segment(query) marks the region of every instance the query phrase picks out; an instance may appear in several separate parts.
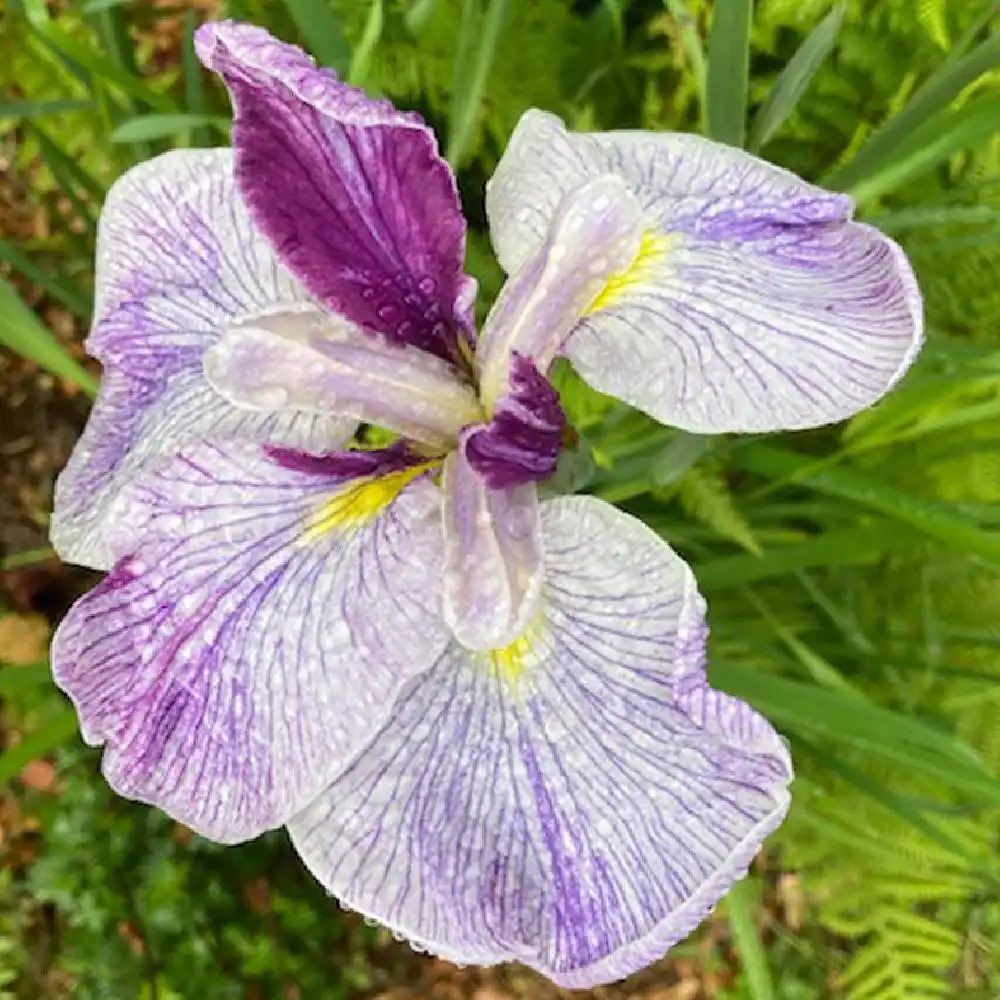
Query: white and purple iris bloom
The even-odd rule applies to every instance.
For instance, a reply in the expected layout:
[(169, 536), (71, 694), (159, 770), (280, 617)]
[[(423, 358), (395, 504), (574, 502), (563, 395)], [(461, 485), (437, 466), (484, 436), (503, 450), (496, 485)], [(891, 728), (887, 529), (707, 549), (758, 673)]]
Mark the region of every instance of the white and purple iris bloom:
[[(250, 26), (220, 22), (199, 30), (198, 55), (227, 82), (235, 108), (233, 149), (172, 151), (132, 170), (110, 191), (99, 233), (96, 317), (88, 348), (105, 365), (104, 385), (84, 436), (59, 482), (52, 537), (64, 558), (110, 572), (69, 614), (53, 642), (54, 675), (76, 704), (85, 741), (104, 746), (104, 773), (118, 793), (154, 804), (210, 839), (232, 844), (284, 825), (309, 869), (339, 900), (443, 957), (472, 964), (520, 960), (567, 987), (590, 987), (638, 970), (691, 931), (746, 868), (789, 807), (790, 758), (781, 737), (750, 707), (706, 685), (704, 605), (688, 566), (643, 523), (590, 496), (539, 501), (536, 486), (555, 470), (566, 418), (545, 373), (563, 355), (586, 381), (667, 424), (701, 433), (812, 427), (845, 418), (882, 397), (910, 364), (920, 345), (921, 297), (902, 251), (875, 230), (851, 221), (852, 203), (741, 152), (687, 134), (572, 134), (551, 114), (526, 112), (486, 192), (492, 242), (509, 279), (477, 338), (472, 312), (476, 283), (463, 272), (465, 228), (453, 177), (421, 119), (346, 86), (299, 51)], [(360, 421), (395, 431), (400, 440), (384, 450), (349, 449)]]

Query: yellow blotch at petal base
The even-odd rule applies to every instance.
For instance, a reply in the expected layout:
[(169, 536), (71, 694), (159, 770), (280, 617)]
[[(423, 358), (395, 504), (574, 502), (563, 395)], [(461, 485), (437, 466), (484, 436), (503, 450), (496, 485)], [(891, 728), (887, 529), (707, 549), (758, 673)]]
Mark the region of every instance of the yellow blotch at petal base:
[(483, 655), (494, 672), (510, 684), (515, 684), (523, 674), (527, 667), (537, 662), (539, 658), (539, 647), (543, 639), (542, 615), (539, 615), (525, 628), (517, 638), (507, 646), (486, 651)]
[(669, 252), (672, 246), (676, 244), (678, 237), (660, 233), (647, 229), (642, 235), (637, 253), (631, 264), (623, 271), (610, 275), (605, 285), (584, 312), (585, 317), (614, 305), (630, 290), (650, 279), (655, 268)]
[(439, 461), (425, 463), (377, 477), (367, 477), (350, 482), (322, 504), (309, 520), (301, 540), (305, 543), (316, 541), (332, 531), (357, 529), (370, 522), (395, 500), (405, 487), (419, 476), (439, 466)]

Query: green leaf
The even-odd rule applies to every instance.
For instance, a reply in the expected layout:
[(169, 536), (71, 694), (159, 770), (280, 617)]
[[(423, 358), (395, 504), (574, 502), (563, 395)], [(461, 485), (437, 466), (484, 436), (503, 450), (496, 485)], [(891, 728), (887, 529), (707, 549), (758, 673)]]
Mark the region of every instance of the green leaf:
[(30, 281), (37, 285), (68, 308), (81, 319), (88, 320), (91, 314), (91, 301), (88, 295), (54, 270), (41, 267), (21, 252), (19, 248), (0, 239), (0, 259), (9, 264)]
[(344, 32), (340, 17), (333, 11), (326, 0), (284, 0), (284, 4), (303, 38), (310, 52), (322, 64), (335, 70), (341, 74), (346, 74), (350, 68), (351, 54), (350, 45)]
[(125, 121), (113, 131), (110, 138), (112, 143), (125, 143), (149, 141), (177, 135), (191, 129), (202, 127), (212, 127), (225, 136), (228, 132), (231, 123), (228, 118), (214, 115), (186, 113), (174, 114), (150, 114), (137, 116)]
[(348, 81), (355, 86), (364, 86), (369, 73), (372, 56), (377, 45), (381, 38), (384, 26), (384, 5), (383, 0), (371, 0), (371, 5), (364, 32), (351, 61), (351, 66)]
[(404, 19), (407, 29), (414, 34), (418, 34), (432, 16), (439, 0), (414, 0), (405, 14)]
[(995, 228), (1000, 226), (1000, 210), (987, 205), (954, 206), (950, 205), (919, 205), (911, 208), (869, 216), (867, 221), (888, 233), (901, 233), (923, 228), (950, 226), (959, 226), (990, 225)]
[(1000, 128), (1000, 95), (993, 94), (974, 101), (956, 110), (948, 110), (930, 119), (914, 130), (901, 142), (888, 162), (848, 188), (849, 193), (859, 202), (871, 201), (920, 176), (946, 160), (955, 153), (972, 148), (994, 137)]
[(0, 758), (0, 785), (13, 780), (32, 761), (49, 754), (58, 748), (77, 732), (77, 720), (74, 712), (68, 707), (60, 706), (60, 710), (38, 730), (15, 746), (6, 748)]
[(693, 564), (700, 585), (713, 592), (737, 587), (761, 580), (786, 576), (808, 567), (847, 565), (870, 563), (887, 551), (910, 548), (919, 536), (909, 529), (898, 528), (890, 522), (881, 521), (869, 526), (837, 531), (829, 531), (795, 544), (767, 550), (761, 555), (736, 555)]
[(36, 123), (32, 123), (32, 128), (38, 138), (43, 156), (48, 166), (63, 184), (59, 175), (63, 175), (97, 200), (103, 200), (106, 192), (103, 186), (85, 170), (81, 167), (77, 159), (66, 152), (44, 131)]
[(89, 73), (94, 80), (107, 85), (112, 85), (129, 96), (164, 114), (178, 111), (174, 101), (168, 95), (154, 89), (139, 78), (118, 65), (103, 52), (73, 38), (55, 24), (50, 22), (39, 29), (39, 37), (64, 59), (70, 61)]
[(836, 468), (814, 469), (806, 457), (795, 452), (768, 445), (756, 443), (731, 451), (731, 461), (745, 470), (769, 477), (786, 479), (808, 488), (854, 502), (898, 520), (952, 547), (1000, 563), (1000, 534), (984, 531), (954, 506), (929, 500), (900, 491), (859, 471)]
[(753, 0), (717, 0), (708, 44), (707, 103), (708, 137), (733, 146), (742, 147), (745, 139), (749, 67), (749, 43)]
[(94, 106), (92, 101), (80, 99), (62, 99), (60, 100), (29, 100), (4, 102), (0, 103), (0, 118), (31, 119), (57, 114), (62, 114), (75, 111), (92, 110)]
[(113, 8), (128, 5), (136, 2), (136, 0), (87, 0), (82, 9), (82, 13), (87, 14), (93, 14), (103, 12)]
[(898, 816), (933, 842), (966, 861), (972, 860), (967, 849), (944, 831), (927, 816), (925, 811), (903, 796), (897, 794), (880, 782), (873, 780), (863, 772), (830, 754), (827, 750), (799, 735), (796, 739), (797, 745), (805, 747), (814, 759), (888, 812)]
[(834, 46), (846, 11), (846, 4), (842, 3), (833, 9), (812, 31), (786, 65), (754, 119), (748, 147), (752, 152), (757, 152), (763, 148), (794, 111), (799, 101)]
[[(507, 14), (508, 0), (489, 0), (485, 14), (480, 18), (480, 0), (465, 0), (462, 19), (455, 54), (452, 97), (448, 121), (448, 141), (446, 158), (454, 170), (458, 170), (464, 162), (473, 137), (482, 102)], [(477, 28), (479, 44), (474, 48)]]
[(48, 662), (42, 661), (37, 663), (13, 666), (0, 663), (0, 697), (6, 698), (11, 695), (51, 684), (51, 675)]
[[(181, 52), (184, 81), (185, 102), (188, 113), (197, 116), (205, 115), (204, 83), (201, 63), (197, 57), (194, 45), (194, 35), (197, 25), (197, 19), (193, 10), (188, 10), (185, 16)], [(208, 127), (201, 125), (193, 127), (191, 136), (192, 145), (201, 147), (208, 146), (211, 141), (211, 133)]]
[(681, 41), (689, 62), (698, 97), (700, 121), (699, 130), (703, 133), (707, 133), (707, 63), (705, 51), (696, 20), (689, 9), (685, 0), (663, 0), (667, 10), (677, 25)]
[(928, 777), (937, 777), (950, 787), (962, 790), (982, 802), (1000, 804), (1000, 781), (983, 767), (974, 751), (947, 733), (908, 713), (898, 712), (869, 703), (854, 696), (715, 660), (710, 670), (714, 685), (754, 706), (783, 730), (793, 734), (804, 733), (807, 739), (818, 736), (878, 755)]
[(651, 481), (655, 486), (664, 487), (677, 482), (699, 461), (712, 450), (713, 438), (709, 435), (701, 435), (685, 432), (679, 432), (653, 460), (651, 472)]
[(848, 163), (824, 176), (822, 180), (824, 186), (844, 190), (854, 187), (870, 177), (894, 156), (900, 145), (937, 113), (947, 108), (968, 85), (995, 67), (1000, 60), (1000, 33), (986, 40), (965, 56), (955, 61), (944, 63), (917, 91), (901, 111), (891, 118), (876, 131)]
[(0, 344), (37, 363), (58, 377), (74, 383), (90, 395), (97, 394), (97, 381), (68, 355), (7, 280), (0, 278)]
[(54, 550), (48, 547), (25, 550), (0, 557), (0, 571), (5, 571), (33, 565), (56, 557)]
[(758, 879), (748, 876), (732, 886), (724, 900), (724, 909), (728, 918), (731, 932), (745, 976), (749, 994), (752, 1000), (776, 1000), (766, 953), (759, 934), (757, 914), (761, 908), (761, 892)]

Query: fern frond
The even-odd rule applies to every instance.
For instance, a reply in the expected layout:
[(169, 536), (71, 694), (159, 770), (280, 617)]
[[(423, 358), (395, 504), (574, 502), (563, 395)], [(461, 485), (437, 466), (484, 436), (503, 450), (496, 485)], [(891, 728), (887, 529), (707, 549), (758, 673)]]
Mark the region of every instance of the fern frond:
[(760, 555), (761, 550), (750, 525), (739, 509), (720, 469), (706, 464), (702, 464), (689, 469), (672, 489), (680, 505), (689, 516), (711, 528), (721, 537), (734, 542), (749, 552)]

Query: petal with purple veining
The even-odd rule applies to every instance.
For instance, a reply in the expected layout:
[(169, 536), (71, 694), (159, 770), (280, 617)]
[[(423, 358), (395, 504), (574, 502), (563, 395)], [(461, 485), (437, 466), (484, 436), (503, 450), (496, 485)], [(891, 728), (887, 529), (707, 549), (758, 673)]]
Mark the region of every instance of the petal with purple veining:
[(120, 491), (128, 486), (149, 462), (206, 437), (281, 445), (316, 453), (345, 444), (356, 427), (352, 421), (295, 411), (253, 412), (234, 407), (210, 387), (198, 369), (175, 373), (165, 385), (129, 376), (113, 370), (106, 372), (85, 429), (57, 480), (50, 533), (53, 546), (64, 560), (107, 571), (115, 562), (108, 545), (112, 507)]
[(531, 621), (537, 608), (543, 561), (537, 493), (533, 482), (503, 489), (491, 489), (472, 466), (462, 449), (447, 456), (441, 485), (445, 551), (443, 593), (444, 618), (460, 643), (474, 650), (506, 645), (515, 639)]
[(52, 654), (54, 676), (77, 706), (85, 740), (104, 747), (104, 773), (118, 793), (154, 804), (202, 834), (223, 843), (243, 840), (280, 825), (339, 773), (354, 753), (379, 727), (403, 683), (431, 667), (449, 640), (439, 613), (441, 541), (438, 490), (401, 450), (321, 457), (233, 442), (194, 445), (146, 470), (113, 507), (111, 543), (118, 560), (109, 576), (71, 609), (55, 636)]
[(520, 263), (501, 291), (486, 321), (477, 351), (482, 400), (489, 412), (510, 388), (512, 353), (516, 352), (531, 359), (543, 375), (563, 348), (569, 334), (615, 274), (628, 268), (638, 253), (643, 235), (642, 209), (621, 178), (606, 176), (584, 184), (564, 199), (552, 219), (544, 241), (531, 258)]
[[(522, 119), (488, 189), (487, 203), (494, 246), (514, 282), (543, 257), (547, 239), (576, 200), (587, 211), (586, 187), (609, 175), (622, 180), (644, 219), (644, 235), (630, 265), (616, 273), (581, 316), (563, 350), (582, 376), (598, 390), (621, 398), (663, 422), (701, 433), (805, 428), (840, 420), (872, 404), (889, 390), (912, 363), (922, 339), (922, 301), (908, 262), (896, 244), (870, 227), (850, 221), (853, 205), (847, 196), (826, 192), (745, 153), (692, 135), (661, 133), (570, 134), (552, 115), (529, 111)], [(572, 278), (573, 254), (564, 262), (566, 281)]]
[(229, 330), (205, 356), (205, 370), (211, 385), (234, 406), (250, 410), (272, 410), (277, 406), (305, 413), (335, 415), (377, 425), (436, 447), (454, 445), (462, 428), (483, 418), (472, 384), (461, 378), (457, 369), (440, 358), (412, 346), (396, 344), (315, 306), (258, 317)]
[(57, 484), (51, 531), (54, 545), (64, 559), (106, 570), (112, 563), (104, 538), (108, 506), (146, 460), (206, 436), (233, 436), (313, 450), (337, 448), (353, 434), (354, 421), (291, 411), (249, 412), (232, 407), (207, 384), (202, 367), (204, 354), (227, 328), (252, 315), (303, 304), (307, 294), (281, 267), (266, 241), (254, 229), (236, 191), (230, 150), (177, 150), (130, 169), (112, 188), (102, 211), (97, 253), (95, 322), (86, 346), (106, 368), (101, 390), (87, 426)]
[(415, 114), (398, 112), (387, 100), (374, 100), (319, 67), (305, 53), (253, 26), (221, 21), (200, 27), (195, 40), (201, 61), (224, 77), (235, 107), (234, 138), (239, 184), (257, 225), (270, 238), (282, 260), (324, 304), (362, 326), (455, 361), (462, 356), (456, 339), (470, 335), (475, 282), (463, 274), (465, 228), (453, 175), (438, 153), (434, 135)]
[(790, 763), (783, 741), (750, 707), (707, 688), (703, 670), (704, 610), (689, 569), (643, 524), (590, 497), (553, 501), (542, 508), (548, 569), (541, 619), (516, 652), (472, 654), (453, 645), (431, 673), (411, 683), (386, 726), (346, 772), (289, 825), (294, 845), (317, 878), (345, 903), (450, 960), (481, 963), (522, 960), (567, 988), (586, 988), (621, 978), (655, 959), (694, 929), (746, 867), (787, 810)]

